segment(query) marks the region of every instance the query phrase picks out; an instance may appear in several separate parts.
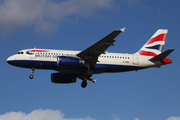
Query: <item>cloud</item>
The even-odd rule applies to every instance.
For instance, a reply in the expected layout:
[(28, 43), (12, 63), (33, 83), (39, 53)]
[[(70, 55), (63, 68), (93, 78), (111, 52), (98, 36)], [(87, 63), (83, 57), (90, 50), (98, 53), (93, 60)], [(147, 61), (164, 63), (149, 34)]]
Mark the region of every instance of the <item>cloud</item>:
[(58, 110), (52, 110), (48, 109), (46, 110), (38, 109), (40, 110), (35, 110), (28, 114), (22, 113), (21, 111), (17, 112), (8, 112), (4, 114), (0, 115), (0, 120), (96, 120), (90, 117), (82, 118), (64, 118), (65, 115)]
[[(89, 117), (91, 116), (88, 116), (84, 118), (65, 118), (65, 116), (61, 111), (57, 110), (45, 109), (47, 110), (38, 109), (40, 110), (33, 110), (31, 113), (27, 114), (20, 111), (18, 112), (8, 112), (4, 114), (1, 114), (0, 116), (0, 120), (94, 120), (96, 119)], [(172, 116), (165, 120), (180, 120), (180, 117), (179, 116), (177, 117)], [(110, 120), (120, 120), (116, 115), (112, 114), (112, 117), (114, 117)], [(138, 118), (134, 118), (134, 120), (141, 120)]]
[(141, 120), (139, 118), (135, 118), (135, 120)]
[(60, 24), (68, 19), (68, 17), (75, 16), (73, 15), (78, 16), (87, 17), (91, 15), (95, 10), (100, 9), (108, 9), (112, 7), (112, 2), (115, 0), (68, 0), (61, 2), (56, 2), (52, 0), (4, 0), (0, 1), (0, 28), (1, 32), (6, 33), (10, 33), (21, 29), (27, 27), (32, 27), (32, 29), (36, 32), (53, 32), (57, 30)]
[(112, 114), (112, 118), (113, 116), (112, 120), (120, 120), (116, 115)]
[(173, 117), (169, 117), (168, 119), (165, 120), (180, 120), (180, 119), (179, 115), (178, 117), (171, 116)]
[(131, 7), (137, 4), (138, 2), (139, 4), (139, 0), (123, 0), (124, 3), (127, 3), (128, 6)]

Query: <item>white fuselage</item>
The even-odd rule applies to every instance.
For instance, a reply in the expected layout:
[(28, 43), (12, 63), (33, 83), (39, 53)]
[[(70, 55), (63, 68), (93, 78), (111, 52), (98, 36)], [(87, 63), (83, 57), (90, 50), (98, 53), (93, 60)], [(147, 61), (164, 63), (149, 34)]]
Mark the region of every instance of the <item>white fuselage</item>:
[[(68, 66), (70, 67), (58, 66), (57, 63), (57, 57), (60, 56), (67, 56), (76, 57), (76, 53), (77, 55), (80, 51), (61, 50), (41, 49), (26, 49), (20, 51), (16, 54), (12, 56), (11, 56), (7, 59), (8, 63), (12, 64), (12, 65), (25, 68), (44, 69), (48, 69), (60, 71), (60, 72), (64, 72), (63, 70), (67, 69), (66, 70), (65, 72), (68, 72), (68, 69), (72, 69), (72, 68), (76, 70), (77, 69), (83, 68), (83, 66), (74, 67)], [(114, 53), (110, 53), (106, 52), (105, 54), (101, 54), (98, 58), (97, 64), (96, 64), (95, 68), (92, 68), (93, 72), (93, 73), (112, 72), (120, 72), (137, 70), (145, 68), (153, 67), (157, 67), (163, 64), (159, 63), (161, 62), (156, 63), (156, 64), (148, 60), (152, 57), (147, 56), (143, 56), (136, 54), (128, 54)]]

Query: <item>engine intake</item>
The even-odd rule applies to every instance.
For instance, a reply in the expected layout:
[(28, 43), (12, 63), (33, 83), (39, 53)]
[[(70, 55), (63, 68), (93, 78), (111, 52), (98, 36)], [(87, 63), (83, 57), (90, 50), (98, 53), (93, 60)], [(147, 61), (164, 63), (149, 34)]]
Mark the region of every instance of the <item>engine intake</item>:
[(65, 83), (63, 84), (68, 83), (75, 83), (76, 81), (76, 76), (71, 75), (67, 74), (59, 73), (52, 73), (51, 76), (51, 82), (56, 83)]
[(64, 56), (58, 56), (57, 59), (57, 65), (60, 66), (83, 66), (85, 62), (83, 62), (85, 61), (74, 57)]

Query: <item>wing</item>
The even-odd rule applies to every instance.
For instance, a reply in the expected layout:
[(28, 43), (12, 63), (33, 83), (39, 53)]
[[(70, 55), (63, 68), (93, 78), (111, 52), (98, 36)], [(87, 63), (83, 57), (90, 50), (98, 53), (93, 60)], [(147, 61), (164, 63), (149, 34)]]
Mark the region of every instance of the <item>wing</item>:
[(100, 40), (92, 45), (86, 49), (77, 54), (77, 56), (87, 61), (89, 61), (91, 66), (95, 66), (98, 59), (98, 55), (99, 57), (100, 55), (105, 53), (103, 52), (110, 46), (114, 46), (114, 44), (112, 44), (116, 41), (114, 40), (122, 31), (123, 33), (125, 28), (121, 28), (123, 29), (115, 30)]

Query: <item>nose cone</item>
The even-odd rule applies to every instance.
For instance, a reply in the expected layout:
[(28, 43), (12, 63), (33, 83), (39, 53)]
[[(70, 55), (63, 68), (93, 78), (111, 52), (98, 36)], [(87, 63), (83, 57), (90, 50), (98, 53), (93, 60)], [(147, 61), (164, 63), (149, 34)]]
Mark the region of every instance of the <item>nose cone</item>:
[(12, 56), (11, 56), (9, 57), (8, 57), (6, 61), (8, 62), (6, 63), (13, 65), (13, 60), (14, 60)]
[(8, 57), (6, 61), (7, 61), (8, 64), (10, 64), (10, 57)]

